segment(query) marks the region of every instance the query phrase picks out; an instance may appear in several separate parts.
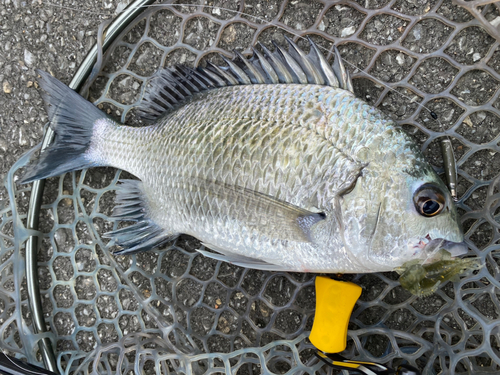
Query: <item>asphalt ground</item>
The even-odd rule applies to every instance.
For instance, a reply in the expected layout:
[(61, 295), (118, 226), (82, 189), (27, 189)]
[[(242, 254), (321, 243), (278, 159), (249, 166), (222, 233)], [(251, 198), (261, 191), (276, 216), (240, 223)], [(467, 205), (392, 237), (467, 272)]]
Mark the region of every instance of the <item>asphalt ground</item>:
[[(79, 65), (96, 41), (97, 30), (100, 23), (115, 17), (118, 9), (122, 9), (128, 2), (112, 1), (63, 1), (63, 7), (50, 5), (44, 1), (17, 1), (3, 0), (0, 4), (0, 80), (2, 87), (0, 93), (0, 176), (4, 176), (6, 172), (21, 155), (39, 143), (42, 137), (47, 118), (42, 101), (38, 93), (36, 69), (41, 69), (49, 72), (66, 84), (70, 82)], [(0, 200), (5, 198), (4, 191), (0, 195)]]

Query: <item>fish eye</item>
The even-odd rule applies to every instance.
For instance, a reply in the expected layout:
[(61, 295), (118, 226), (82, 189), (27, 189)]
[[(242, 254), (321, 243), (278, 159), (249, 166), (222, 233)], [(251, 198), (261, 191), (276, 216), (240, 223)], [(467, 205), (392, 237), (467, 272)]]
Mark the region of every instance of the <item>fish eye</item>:
[(433, 200), (426, 200), (421, 207), (422, 211), (425, 215), (430, 216), (437, 214), (440, 208), (440, 206), (438, 202)]
[(424, 184), (415, 192), (414, 197), (414, 201), (415, 207), (418, 213), (423, 216), (428, 217), (434, 216), (438, 214), (442, 211), (445, 206), (445, 202), (446, 202), (444, 194), (437, 186), (430, 184)]

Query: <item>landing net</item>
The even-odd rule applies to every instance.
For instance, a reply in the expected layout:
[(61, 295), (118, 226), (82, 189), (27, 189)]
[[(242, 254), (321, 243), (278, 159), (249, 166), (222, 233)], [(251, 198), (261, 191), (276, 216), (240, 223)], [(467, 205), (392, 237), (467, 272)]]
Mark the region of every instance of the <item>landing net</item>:
[[(500, 370), (499, 304), (500, 194), (499, 110), (500, 56), (499, 44), (468, 11), (445, 0), (375, 0), (341, 1), (215, 0), (206, 5), (152, 6), (129, 26), (112, 49), (90, 90), (89, 99), (113, 117), (140, 126), (135, 111), (149, 78), (161, 67), (177, 64), (197, 65), (208, 59), (217, 61), (216, 51), (230, 56), (234, 48), (246, 54), (258, 40), (272, 50), (272, 39), (285, 47), (284, 34), (294, 39), (309, 35), (330, 56), (335, 41), (352, 75), (356, 94), (394, 118), (415, 137), (438, 172), (443, 172), (439, 141), (444, 134), (451, 136), (459, 167), (458, 204), (471, 254), (480, 257), (487, 266), (456, 283), (447, 282), (432, 296), (417, 298), (401, 288), (394, 273), (345, 276), (364, 288), (352, 315), (345, 357), (383, 363), (393, 368), (404, 361), (421, 369), (425, 374), (496, 373)], [(307, 337), (312, 325), (315, 304), (314, 275), (249, 270), (203, 257), (194, 251), (200, 245), (195, 239), (183, 236), (161, 249), (130, 256), (112, 256), (102, 235), (113, 228), (110, 220), (119, 172), (103, 167), (48, 179), (41, 208), (38, 260), (41, 298), (49, 333), (35, 335), (27, 300), (24, 248), (29, 231), (25, 229), (31, 187), (15, 184), (29, 159), (29, 154), (14, 164), (5, 181), (10, 200), (0, 211), (0, 349), (10, 354), (41, 365), (37, 342), (47, 336), (53, 343), (60, 371), (67, 374), (115, 373), (238, 374), (326, 374), (332, 371), (316, 359)], [(496, 6), (479, 7), (486, 20), (493, 21), (499, 16)], [(309, 42), (298, 38), (298, 45), (307, 51)], [(438, 114), (442, 126), (432, 119), (429, 110)]]

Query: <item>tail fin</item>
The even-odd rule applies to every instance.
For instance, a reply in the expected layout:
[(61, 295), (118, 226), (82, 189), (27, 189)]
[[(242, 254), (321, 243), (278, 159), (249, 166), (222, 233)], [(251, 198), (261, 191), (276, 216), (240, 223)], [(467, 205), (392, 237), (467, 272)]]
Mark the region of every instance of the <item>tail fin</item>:
[(40, 156), (36, 164), (30, 166), (20, 183), (27, 183), (36, 180), (56, 176), (66, 172), (100, 165), (94, 157), (88, 152), (90, 146), (94, 126), (97, 120), (101, 119), (109, 121), (107, 116), (96, 107), (67, 86), (46, 72), (38, 70), (37, 72), (41, 77), (39, 84), (43, 90), (42, 95), (51, 126), (56, 134), (55, 139), (49, 148), (41, 152)]

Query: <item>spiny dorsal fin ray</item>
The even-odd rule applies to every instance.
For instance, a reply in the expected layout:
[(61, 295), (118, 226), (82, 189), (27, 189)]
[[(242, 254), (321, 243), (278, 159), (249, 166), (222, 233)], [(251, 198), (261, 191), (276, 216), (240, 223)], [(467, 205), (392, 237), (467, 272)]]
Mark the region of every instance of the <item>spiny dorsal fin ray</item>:
[(272, 64), (276, 74), (277, 74), (280, 83), (293, 83), (293, 79), (291, 74), (276, 55), (270, 52), (264, 45), (259, 42), (258, 44), (262, 49), (268, 61)]
[(261, 73), (258, 71), (258, 67), (256, 64), (252, 64), (252, 62), (244, 57), (241, 53), (235, 50), (234, 52), (235, 54), (238, 59), (235, 58), (234, 62), (241, 62), (242, 64), (241, 68), (242, 68), (244, 72), (248, 75), (250, 79), (253, 84), (264, 84), (265, 80)]
[(317, 67), (319, 71), (323, 76), (324, 80), (325, 78), (326, 85), (334, 87), (340, 87), (338, 79), (336, 77), (334, 72), (332, 68), (328, 63), (325, 57), (319, 50), (315, 43), (309, 38), (308, 39), (311, 45), (310, 53), (309, 53), (308, 57), (312, 64)]
[(342, 63), (342, 59), (338, 47), (334, 46), (335, 57), (333, 67), (334, 72), (335, 72), (340, 83), (340, 87), (346, 90), (353, 92), (352, 82), (348, 72), (345, 68), (344, 64)]
[(225, 56), (221, 55), (221, 56), (228, 65), (229, 66), (229, 70), (236, 78), (239, 82), (239, 83), (244, 85), (248, 85), (252, 84), (250, 77), (240, 68), (232, 61), (226, 58)]
[(280, 58), (282, 62), (288, 69), (294, 77), (294, 83), (307, 84), (308, 82), (306, 75), (300, 66), (294, 58), (286, 51), (283, 48), (273, 41), (275, 48), (275, 55)]
[(205, 70), (210, 69), (215, 73), (218, 74), (222, 77), (228, 82), (229, 82), (227, 85), (227, 82), (224, 86), (229, 85), (227, 86), (235, 85), (239, 85), (238, 80), (221, 68), (209, 62), (207, 64), (207, 69), (203, 69), (203, 71), (207, 71)]
[(273, 68), (271, 64), (257, 49), (253, 48), (254, 55), (252, 57), (252, 61), (254, 65), (256, 65), (258, 60), (258, 62), (262, 70), (264, 71), (267, 76), (266, 83), (274, 84), (278, 84), (280, 82), (277, 74)]
[(285, 38), (289, 44), (289, 53), (296, 61), (301, 67), (304, 73), (306, 74), (308, 83), (312, 83), (320, 85), (324, 85), (325, 83), (320, 74), (314, 65), (309, 60), (307, 56), (292, 40), (285, 36)]
[(138, 109), (139, 115), (147, 121), (153, 122), (179, 106), (189, 97), (197, 93), (219, 87), (237, 85), (266, 84), (314, 84), (338, 87), (353, 92), (353, 86), (348, 72), (343, 65), (338, 48), (334, 48), (335, 58), (333, 66), (328, 65), (326, 58), (310, 38), (311, 50), (307, 56), (291, 39), (287, 38), (290, 50), (287, 51), (273, 42), (275, 46), (275, 51), (271, 52), (259, 42), (263, 54), (254, 49), (254, 55), (250, 58), (246, 58), (235, 50), (235, 58), (230, 60), (221, 55), (228, 67), (220, 67), (208, 62), (205, 68), (200, 67), (195, 69), (184, 66), (178, 66), (161, 70), (150, 82), (142, 101)]

